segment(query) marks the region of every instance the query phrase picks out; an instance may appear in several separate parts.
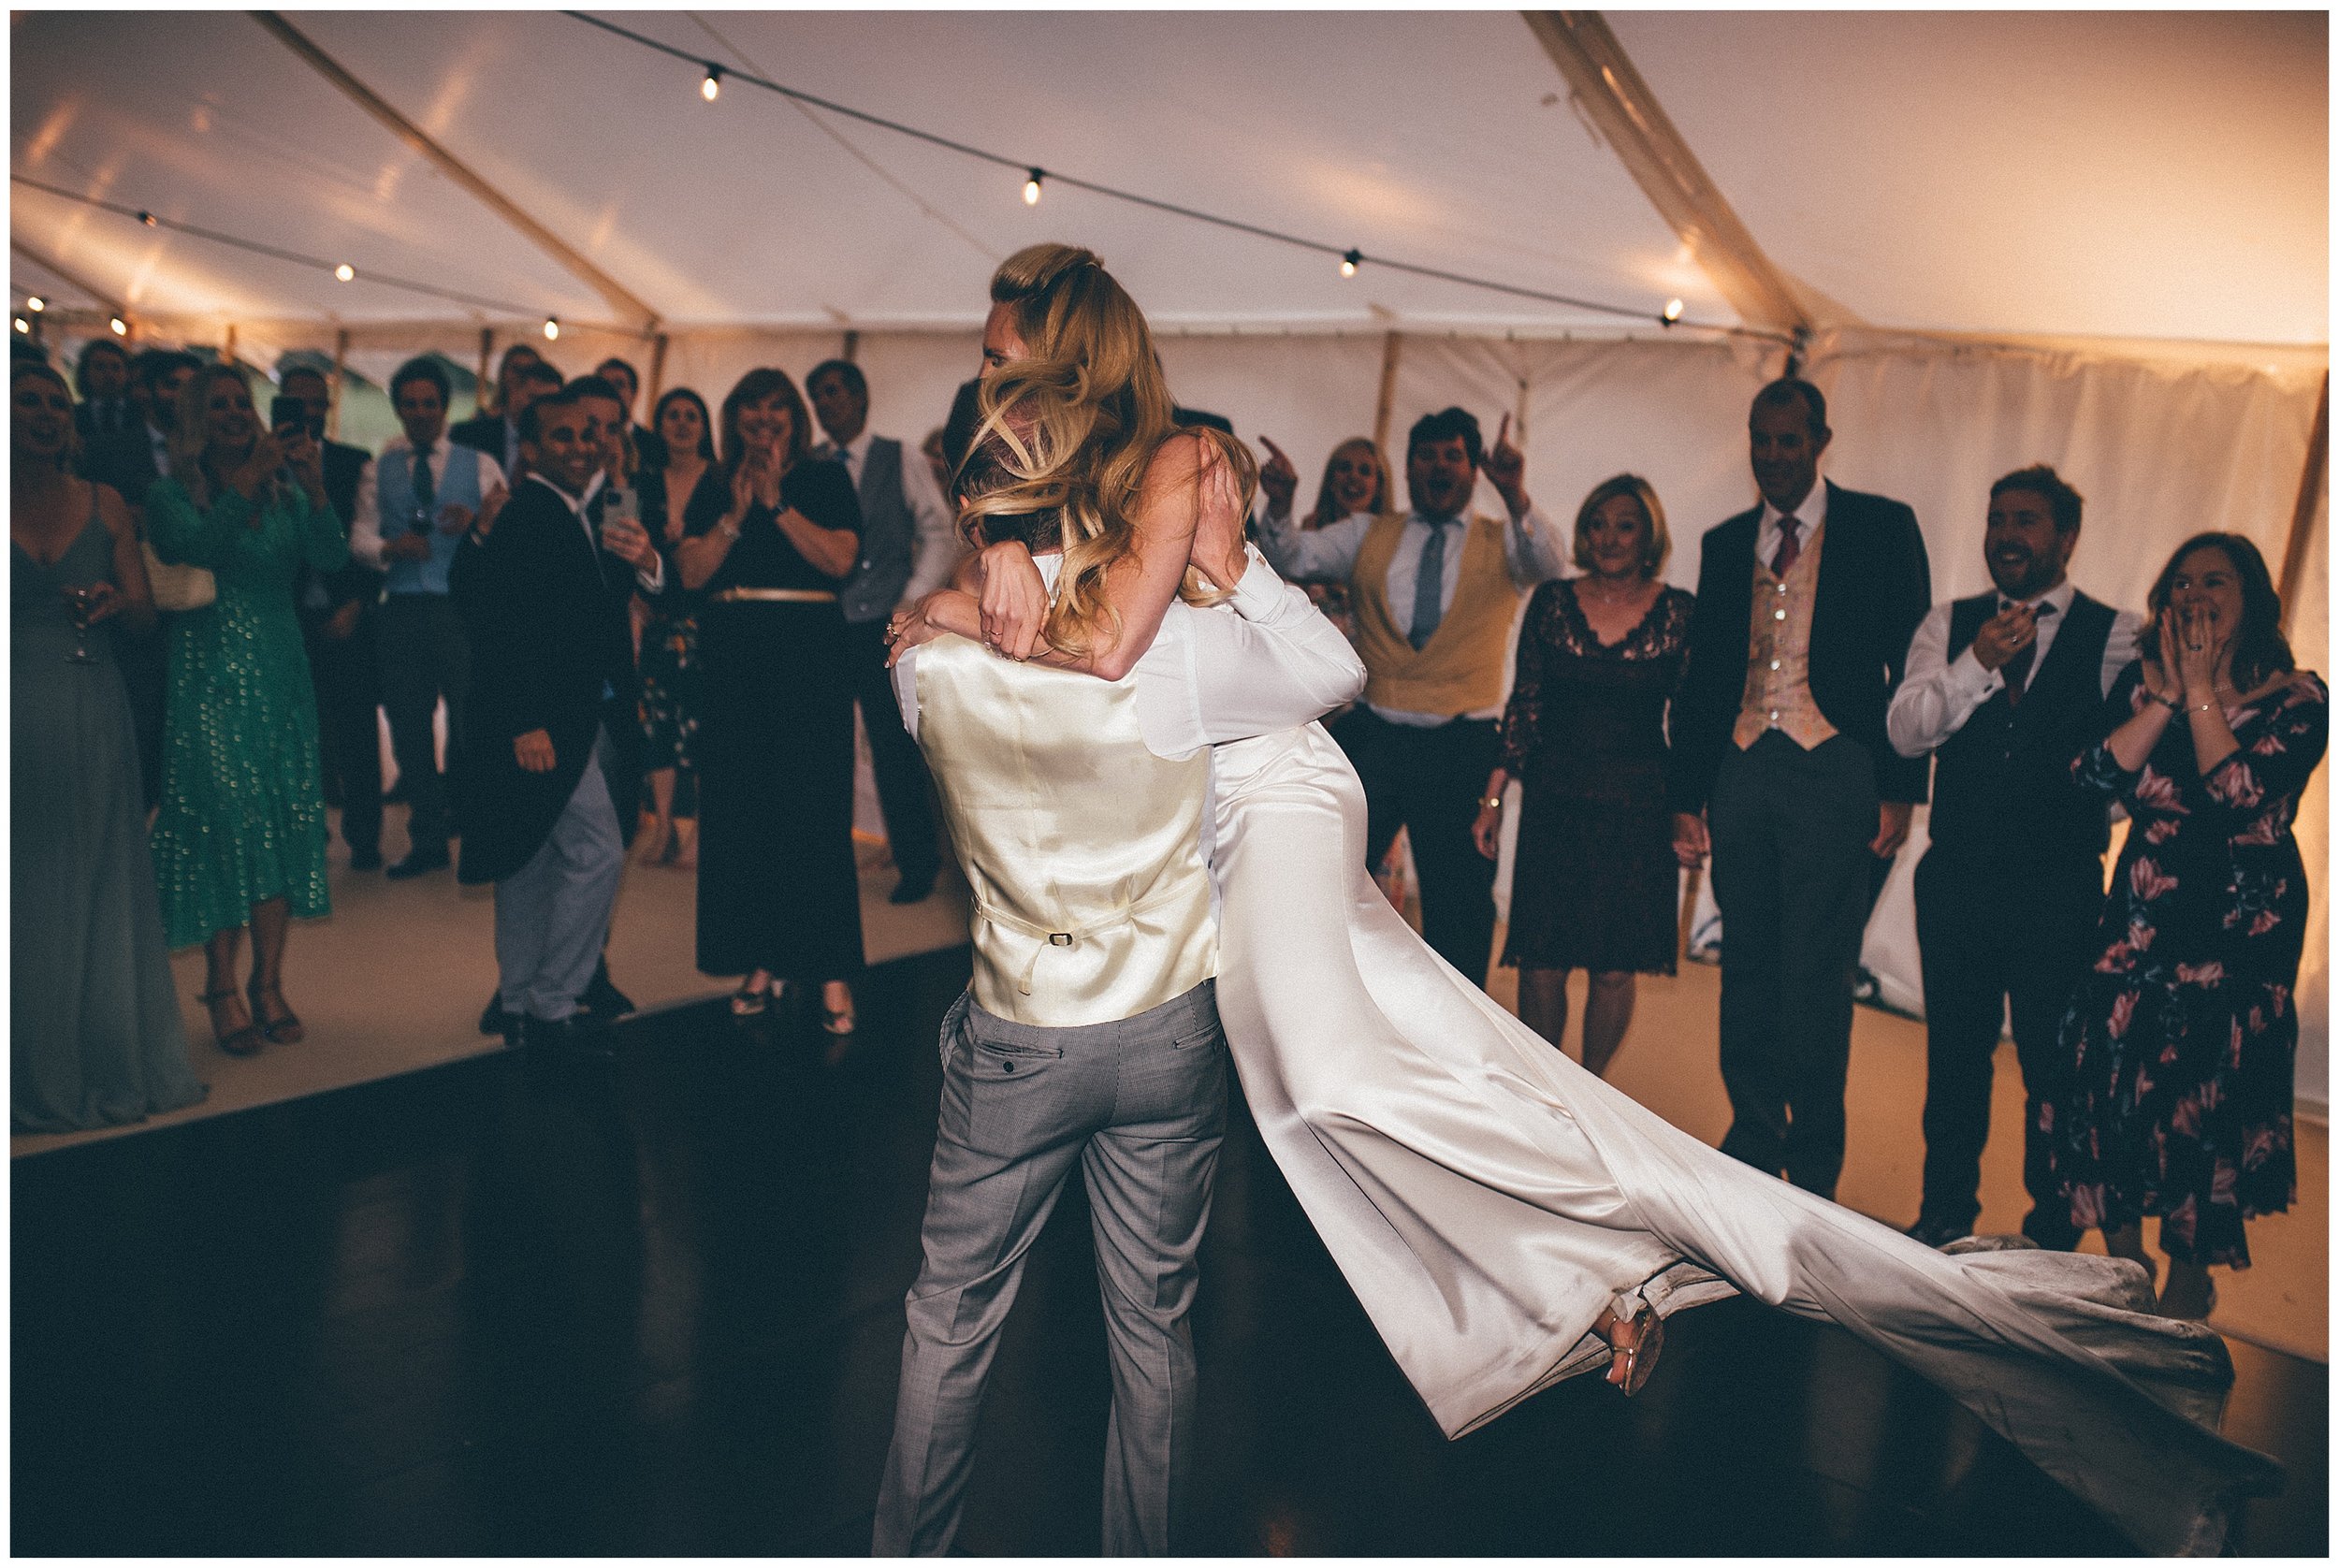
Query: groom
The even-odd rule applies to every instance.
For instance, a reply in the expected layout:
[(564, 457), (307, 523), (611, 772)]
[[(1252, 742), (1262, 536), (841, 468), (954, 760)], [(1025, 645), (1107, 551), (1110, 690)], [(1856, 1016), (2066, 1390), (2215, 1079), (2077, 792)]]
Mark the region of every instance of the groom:
[[(1028, 1252), (1077, 1161), (1087, 1183), (1111, 1364), (1102, 1544), (1106, 1555), (1164, 1555), (1191, 1470), (1196, 1368), (1188, 1315), (1225, 1115), (1227, 1059), (1213, 999), (1217, 932), (1209, 873), (1211, 744), (1303, 725), (1359, 692), (1364, 671), (1342, 635), (1242, 541), (1240, 506), (1204, 507), (1189, 563), (1232, 599), (1211, 610), (1172, 603), (1150, 649), (1120, 682), (1009, 660), (913, 617), (894, 674), (906, 726), (925, 752), (975, 903), (973, 980), (942, 1024), (944, 1080), (919, 1276), (910, 1292), (894, 1430), (876, 1514), (875, 1555), (939, 1555), (951, 1549), (963, 1509), (982, 1387)], [(1060, 558), (1045, 537), (1030, 542), (1052, 591)]]

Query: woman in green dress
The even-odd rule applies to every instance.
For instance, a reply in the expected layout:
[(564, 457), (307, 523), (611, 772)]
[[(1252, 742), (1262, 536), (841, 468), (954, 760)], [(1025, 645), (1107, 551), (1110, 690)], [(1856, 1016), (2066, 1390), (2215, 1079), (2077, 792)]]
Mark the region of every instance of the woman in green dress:
[[(217, 583), (214, 603), (173, 617), (168, 632), (168, 679), (162, 800), (153, 833), (153, 851), (167, 937), (174, 949), (203, 941), (209, 961), (205, 1001), (221, 1048), (238, 1055), (306, 1035), (282, 991), (287, 919), (329, 913), (326, 874), (327, 835), (312, 685), (295, 611), (294, 586), (302, 564), (329, 573), (349, 556), (341, 523), (329, 508), (312, 508), (283, 445), (260, 425), (242, 370), (224, 365), (205, 368), (183, 387), (170, 449), (170, 477), (155, 482), (146, 499), (149, 538), (161, 559), (208, 567)], [(240, 995), (232, 970), (246, 924), (254, 936), (250, 981)]]
[(74, 407), (63, 376), (45, 365), (19, 365), (11, 372), (11, 690), (12, 1129), (19, 1133), (62, 1132), (123, 1124), (199, 1101), (206, 1091), (192, 1071), (159, 916), (145, 829), (137, 739), (109, 620), (151, 630), (155, 615), (130, 512), (111, 488), (73, 476)]

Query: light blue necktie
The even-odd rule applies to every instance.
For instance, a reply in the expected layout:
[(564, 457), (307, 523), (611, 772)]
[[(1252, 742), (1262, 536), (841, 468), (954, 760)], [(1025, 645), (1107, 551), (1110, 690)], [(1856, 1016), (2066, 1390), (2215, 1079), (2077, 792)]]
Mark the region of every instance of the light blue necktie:
[(1446, 528), (1459, 519), (1425, 517), (1421, 519), (1429, 528), (1431, 533), (1421, 551), (1409, 636), (1411, 646), (1419, 651), (1432, 638), (1442, 619)]

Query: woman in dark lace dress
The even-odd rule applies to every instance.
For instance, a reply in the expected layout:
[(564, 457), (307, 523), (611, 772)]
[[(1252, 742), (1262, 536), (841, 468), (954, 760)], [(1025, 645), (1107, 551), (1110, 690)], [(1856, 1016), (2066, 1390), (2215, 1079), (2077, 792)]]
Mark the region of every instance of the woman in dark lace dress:
[(2124, 802), (2131, 820), (2100, 926), (2101, 955), (2077, 989), (2062, 1027), (2061, 1053), (2071, 1077), (2040, 1112), (2075, 1227), (2103, 1229), (2108, 1252), (2155, 1267), (2143, 1243), (2142, 1217), (2159, 1215), (2159, 1244), (2171, 1263), (2159, 1307), (2166, 1315), (2203, 1319), (2215, 1303), (2210, 1266), (2248, 1267), (2245, 1219), (2288, 1209), (2297, 1186), (2291, 1105), (2298, 1024), (2292, 1002), (2309, 904), (2305, 870), (2291, 830), (2301, 794), (2327, 748), (2328, 691), (2315, 675), (2297, 672), (2280, 628), (2280, 602), (2258, 550), (2238, 535), (2206, 533), (2180, 547), (2153, 588), (2143, 657), (2121, 675), (2109, 699), (2122, 725), (2074, 764), (2079, 780)]
[(1591, 974), (1581, 1052), (1585, 1067), (1602, 1074), (1621, 1043), (1634, 1009), (1635, 974), (1675, 972), (1678, 884), (1665, 799), (1665, 715), (1684, 668), (1693, 594), (1664, 586), (1659, 575), (1670, 546), (1661, 504), (1648, 481), (1624, 473), (1595, 486), (1576, 515), (1574, 557), (1584, 575), (1543, 583), (1530, 601), (1519, 640), (1514, 686), (1503, 723), (1501, 758), (1487, 785), (1474, 831), (1481, 852), (1495, 858), (1504, 789), (1516, 777), (1523, 787), (1504, 965), (1519, 968), (1519, 1018), (1557, 1047), (1566, 1028), (1568, 971), (1581, 967)]

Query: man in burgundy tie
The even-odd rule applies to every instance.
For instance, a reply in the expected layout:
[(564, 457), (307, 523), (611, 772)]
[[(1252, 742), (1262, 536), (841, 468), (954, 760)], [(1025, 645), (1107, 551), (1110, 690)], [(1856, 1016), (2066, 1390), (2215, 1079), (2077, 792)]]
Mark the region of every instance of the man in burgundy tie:
[(1677, 855), (1693, 867), (1712, 852), (1714, 894), (1723, 922), (1720, 1064), (1734, 1112), (1722, 1151), (1830, 1198), (1844, 1157), (1844, 1088), (1856, 969), (1874, 861), (1897, 851), (1927, 783), (1925, 761), (1900, 758), (1887, 740), (1884, 718), (1914, 631), (1931, 607), (1928, 565), (1916, 516), (1904, 503), (1821, 483), (1817, 465), (1831, 438), (1823, 395), (1807, 381), (1786, 377), (1761, 389), (1749, 414), (1751, 464), (1762, 502), (1706, 533), (1683, 690), (1674, 708), (1670, 792)]

